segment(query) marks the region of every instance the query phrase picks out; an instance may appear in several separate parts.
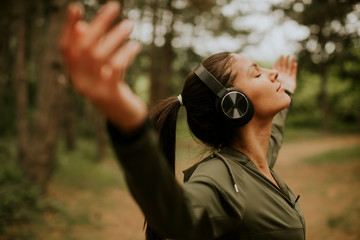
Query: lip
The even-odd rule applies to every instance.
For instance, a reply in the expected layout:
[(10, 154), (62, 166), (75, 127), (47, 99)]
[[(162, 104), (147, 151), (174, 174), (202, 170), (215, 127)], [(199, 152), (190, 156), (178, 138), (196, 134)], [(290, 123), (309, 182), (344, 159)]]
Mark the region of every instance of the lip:
[(282, 86), (281, 87), (281, 83), (280, 83), (276, 91), (277, 91), (277, 92), (281, 90)]

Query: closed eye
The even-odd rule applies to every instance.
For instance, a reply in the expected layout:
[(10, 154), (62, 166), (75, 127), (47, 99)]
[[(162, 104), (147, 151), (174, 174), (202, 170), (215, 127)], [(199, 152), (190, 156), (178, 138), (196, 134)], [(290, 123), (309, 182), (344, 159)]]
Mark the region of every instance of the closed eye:
[(257, 75), (256, 78), (259, 78), (261, 75), (261, 73)]

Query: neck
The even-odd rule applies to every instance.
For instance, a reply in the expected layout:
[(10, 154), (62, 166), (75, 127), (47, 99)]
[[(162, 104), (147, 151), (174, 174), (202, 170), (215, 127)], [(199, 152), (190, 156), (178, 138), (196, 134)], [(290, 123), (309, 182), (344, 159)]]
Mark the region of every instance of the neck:
[(267, 160), (267, 154), (271, 133), (271, 129), (272, 119), (256, 119), (254, 115), (254, 118), (246, 125), (242, 127), (237, 130), (236, 136), (231, 147), (242, 152), (248, 156), (260, 171), (266, 175), (270, 174), (270, 172)]

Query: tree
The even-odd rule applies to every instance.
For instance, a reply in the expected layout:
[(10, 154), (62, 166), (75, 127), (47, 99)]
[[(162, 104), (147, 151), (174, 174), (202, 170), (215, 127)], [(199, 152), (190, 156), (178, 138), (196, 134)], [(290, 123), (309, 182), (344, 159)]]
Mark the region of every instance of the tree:
[[(27, 4), (22, 0), (16, 0), (13, 4), (13, 8), (16, 26), (16, 39), (15, 70), (17, 109), (17, 131), (18, 161), (26, 176), (38, 185), (44, 192), (53, 169), (59, 124), (61, 120), (66, 90), (66, 84), (67, 80), (62, 67), (60, 54), (58, 50), (58, 43), (66, 8), (70, 0), (57, 0), (41, 2), (37, 1), (32, 3), (36, 5)], [(27, 67), (27, 59), (29, 59), (29, 43), (40, 43), (34, 47), (38, 57), (34, 57), (36, 63), (37, 71), (35, 110), (32, 127), (29, 127), (28, 97), (27, 80), (29, 76), (26, 71)], [(40, 14), (40, 18), (48, 20), (39, 33), (35, 35), (36, 39), (30, 39), (26, 37), (31, 35), (30, 29), (27, 33), (25, 17), (31, 15), (30, 19), (33, 20), (37, 18), (36, 14)], [(39, 10), (42, 3), (45, 3), (47, 16), (42, 15), (43, 11), (35, 11), (36, 15), (29, 11), (33, 6)]]
[(357, 130), (360, 131), (360, 94), (359, 96), (360, 88), (360, 38), (356, 38), (353, 45), (354, 47), (347, 49), (347, 58), (337, 65), (339, 77), (346, 83), (350, 81), (350, 84), (347, 84), (347, 90), (346, 94), (342, 94), (335, 99), (333, 104), (337, 106), (336, 115), (342, 119), (346, 122), (354, 122), (357, 126)]
[(55, 0), (50, 2), (49, 9), (46, 39), (43, 51), (41, 68), (38, 69), (38, 80), (36, 102), (36, 109), (34, 117), (34, 121), (31, 152), (28, 161), (29, 166), (26, 168), (28, 176), (37, 183), (41, 187), (45, 189), (48, 181), (53, 169), (55, 157), (55, 153), (59, 126), (63, 109), (63, 105), (66, 94), (67, 79), (62, 66), (62, 61), (58, 47), (58, 43), (67, 5), (69, 4), (70, 0)]
[(22, 0), (14, 1), (13, 13), (15, 21), (15, 26), (17, 30), (16, 35), (15, 65), (14, 68), (15, 83), (16, 95), (16, 116), (17, 150), (17, 158), (20, 165), (23, 165), (27, 155), (28, 143), (28, 120), (27, 116), (28, 110), (28, 92), (26, 79), (25, 56), (25, 4)]
[[(11, 55), (9, 46), (10, 38), (10, 29), (11, 23), (13, 18), (12, 17), (8, 15), (12, 8), (12, 2), (6, 1), (8, 2), (4, 2), (0, 10), (0, 32), (1, 30), (0, 39), (0, 99), (2, 99), (6, 88), (8, 88), (10, 84), (9, 80), (11, 75), (9, 69), (11, 69), (10, 65), (11, 59)], [(0, 114), (3, 109), (3, 101), (0, 101)], [(0, 128), (2, 127), (4, 126), (0, 126)]]
[(329, 104), (330, 102), (327, 88), (328, 86), (328, 75), (330, 67), (343, 61), (349, 56), (347, 49), (351, 49), (354, 45), (354, 38), (359, 38), (359, 33), (352, 29), (348, 28), (348, 16), (353, 12), (357, 12), (357, 17), (359, 20), (359, 4), (357, 0), (349, 0), (339, 1), (329, 0), (325, 1), (321, 0), (306, 1), (294, 0), (288, 0), (274, 8), (283, 9), (287, 16), (295, 20), (299, 23), (308, 27), (310, 31), (309, 37), (302, 42), (302, 49), (299, 54), (299, 64), (306, 68), (312, 72), (319, 74), (321, 79), (319, 97), (319, 103), (322, 110), (322, 123), (323, 129), (327, 131), (329, 128)]

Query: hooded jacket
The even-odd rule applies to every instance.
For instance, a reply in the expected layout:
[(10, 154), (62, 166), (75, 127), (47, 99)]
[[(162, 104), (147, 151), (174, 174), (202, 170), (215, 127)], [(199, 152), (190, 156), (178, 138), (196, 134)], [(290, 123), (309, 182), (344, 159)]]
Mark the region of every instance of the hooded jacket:
[(110, 123), (108, 125), (110, 135), (118, 159), (123, 168), (129, 189), (145, 215), (150, 226), (165, 237), (180, 240), (209, 240), (213, 239), (232, 240), (254, 239), (299, 240), (305, 239), (305, 223), (297, 198), (283, 181), (273, 170), (276, 159), (283, 140), (283, 133), (287, 110), (283, 110), (274, 118), (268, 152), (268, 161), (271, 173), (278, 184), (279, 188), (260, 172), (254, 164), (245, 154), (230, 148), (224, 148), (212, 154), (192, 167), (184, 171), (184, 184), (177, 183), (160, 148), (157, 135), (149, 124), (145, 124), (135, 133), (130, 136), (126, 136)]

